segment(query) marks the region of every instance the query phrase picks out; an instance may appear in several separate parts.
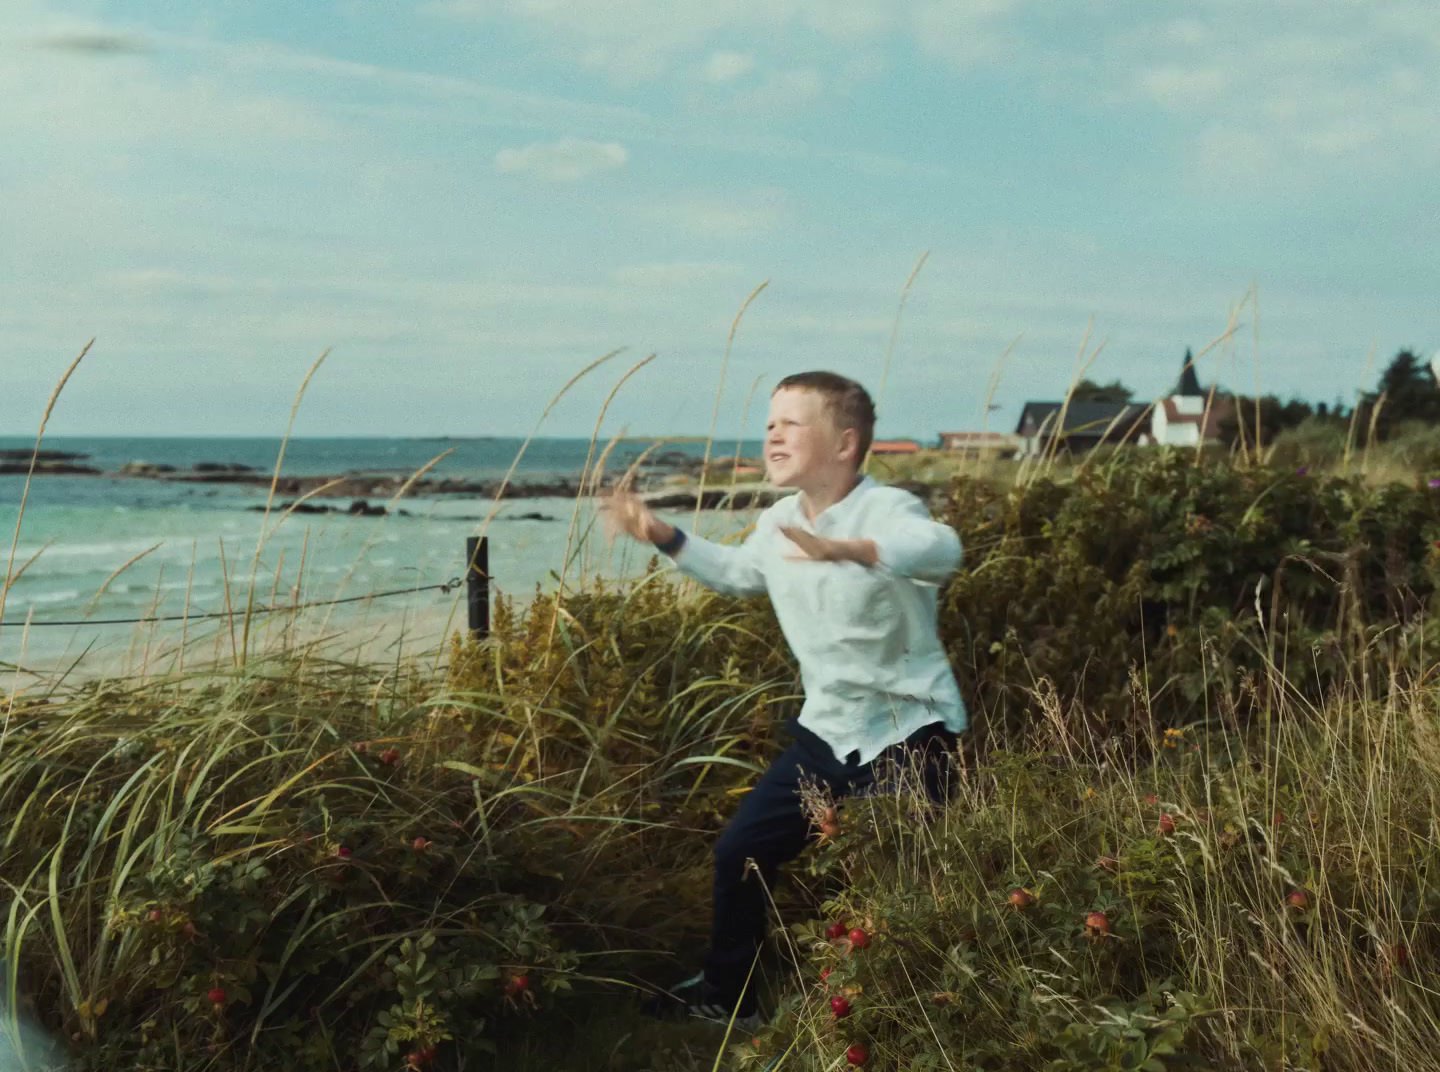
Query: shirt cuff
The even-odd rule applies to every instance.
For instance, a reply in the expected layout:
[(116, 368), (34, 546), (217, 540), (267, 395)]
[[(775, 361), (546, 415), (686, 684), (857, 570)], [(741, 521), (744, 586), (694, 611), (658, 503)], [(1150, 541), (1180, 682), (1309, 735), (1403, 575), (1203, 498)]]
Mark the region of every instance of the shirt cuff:
[(653, 544), (659, 552), (673, 559), (684, 546), (687, 538), (685, 532), (678, 527), (674, 527), (674, 533), (670, 540), (663, 543), (657, 541)]

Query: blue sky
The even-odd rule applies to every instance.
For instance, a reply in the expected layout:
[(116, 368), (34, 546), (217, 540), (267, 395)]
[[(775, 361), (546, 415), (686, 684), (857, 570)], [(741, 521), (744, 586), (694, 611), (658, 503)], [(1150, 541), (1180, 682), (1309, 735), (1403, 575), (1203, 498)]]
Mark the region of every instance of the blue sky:
[(908, 295), (881, 406), (881, 435), (980, 428), (989, 379), (999, 370), (989, 427), (1011, 427), (1024, 400), (1060, 397), (1087, 337), (1094, 379), (1122, 379), (1147, 399), (1171, 387), (1186, 345), (1199, 350), (1236, 323), (1236, 335), (1201, 359), (1201, 380), (1328, 401), (1369, 385), (1397, 348), (1440, 349), (1440, 124), (1435, 121), (1440, 22), (1429, 0), (1174, 4), (1007, 0), (440, 0), (176, 3), (5, 0), (0, 26), (0, 434), (32, 433), (56, 378), (87, 339), (98, 339), (51, 419), (53, 434), (279, 434), (304, 370), (329, 347), (296, 424), (303, 435), (527, 433), (554, 392), (587, 362), (619, 346), (627, 350), (575, 386), (546, 421), (549, 434), (589, 434), (607, 394), (630, 364), (657, 353), (613, 398), (604, 431), (702, 434), (709, 425), (729, 326), (747, 293), (769, 280), (740, 323), (721, 400), (720, 431), (735, 434), (751, 384), (761, 383), (747, 426), (758, 429), (766, 385), (793, 371), (827, 366), (877, 388), (902, 286), (923, 252), (930, 255)]

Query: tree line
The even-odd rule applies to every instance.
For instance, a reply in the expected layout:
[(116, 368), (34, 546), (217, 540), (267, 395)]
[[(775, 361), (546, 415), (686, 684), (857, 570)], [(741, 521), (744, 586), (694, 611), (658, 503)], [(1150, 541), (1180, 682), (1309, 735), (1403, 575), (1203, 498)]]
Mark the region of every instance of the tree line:
[[(1228, 447), (1240, 439), (1242, 418), (1245, 437), (1253, 441), (1257, 414), (1262, 443), (1271, 443), (1283, 432), (1303, 424), (1349, 426), (1353, 420), (1367, 436), (1373, 424), (1375, 440), (1385, 441), (1404, 431), (1407, 427), (1440, 425), (1440, 388), (1433, 365), (1420, 357), (1412, 348), (1401, 349), (1383, 371), (1374, 389), (1362, 393), (1352, 408), (1339, 401), (1314, 403), (1295, 397), (1285, 399), (1273, 393), (1257, 397), (1216, 390), (1214, 397), (1235, 403), (1220, 423), (1220, 438)], [(1076, 385), (1071, 401), (1123, 403), (1135, 400), (1133, 390), (1117, 379), (1104, 384), (1084, 378)], [(1237, 408), (1244, 417), (1236, 418)]]

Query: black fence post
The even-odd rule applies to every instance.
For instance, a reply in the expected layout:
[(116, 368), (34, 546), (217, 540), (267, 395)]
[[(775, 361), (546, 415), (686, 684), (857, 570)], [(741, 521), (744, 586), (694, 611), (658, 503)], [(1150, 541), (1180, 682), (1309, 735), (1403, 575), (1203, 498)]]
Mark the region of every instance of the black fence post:
[(466, 541), (466, 577), (468, 601), (468, 622), (471, 635), (478, 640), (488, 637), (490, 630), (489, 571), (488, 558), (488, 537), (468, 537)]

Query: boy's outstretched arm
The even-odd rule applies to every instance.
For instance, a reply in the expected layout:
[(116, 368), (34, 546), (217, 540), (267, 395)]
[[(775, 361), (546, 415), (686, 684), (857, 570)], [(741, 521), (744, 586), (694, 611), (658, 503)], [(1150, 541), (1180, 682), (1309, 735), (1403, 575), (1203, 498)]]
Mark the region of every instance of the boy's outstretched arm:
[(621, 531), (637, 540), (652, 543), (660, 551), (670, 557), (685, 574), (716, 590), (730, 594), (757, 594), (767, 590), (764, 575), (755, 560), (753, 542), (760, 531), (760, 526), (741, 547), (722, 545), (688, 534), (658, 518), (643, 501), (626, 486), (615, 489), (602, 504), (606, 525), (612, 536)]
[(896, 500), (884, 526), (874, 537), (879, 565), (897, 574), (936, 585), (943, 584), (963, 561), (963, 550), (959, 536), (951, 526), (933, 520), (925, 504), (915, 496), (898, 489), (887, 489), (895, 493)]
[(934, 521), (923, 503), (913, 495), (896, 489), (897, 493), (883, 524), (872, 538), (851, 540), (828, 539), (798, 528), (781, 526), (781, 531), (808, 558), (821, 561), (851, 561), (868, 567), (879, 566), (899, 575), (939, 586), (962, 562), (963, 552), (958, 535), (950, 526)]

